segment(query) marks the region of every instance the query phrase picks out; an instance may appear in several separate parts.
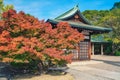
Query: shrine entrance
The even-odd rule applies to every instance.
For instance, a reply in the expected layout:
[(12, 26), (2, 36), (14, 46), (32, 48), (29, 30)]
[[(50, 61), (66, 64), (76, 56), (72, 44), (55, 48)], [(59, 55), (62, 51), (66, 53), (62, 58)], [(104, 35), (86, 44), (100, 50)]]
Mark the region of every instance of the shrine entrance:
[(104, 55), (103, 48), (103, 43), (92, 43), (92, 55)]
[(89, 49), (90, 45), (90, 42), (84, 41), (82, 43), (81, 41), (78, 45), (78, 50), (74, 49), (76, 50), (72, 50), (74, 51), (72, 52), (74, 56), (73, 55), (73, 60), (86, 60), (90, 59), (90, 49), (89, 51), (90, 47)]
[(94, 54), (97, 55), (101, 54), (101, 44), (97, 43), (95, 43), (94, 46)]
[[(107, 28), (95, 26), (90, 23), (82, 14), (79, 9), (78, 5), (75, 6), (71, 9), (62, 14), (57, 17), (53, 19), (48, 19), (47, 22), (51, 23), (51, 25), (55, 27), (59, 22), (66, 22), (71, 25), (69, 26), (74, 29), (78, 29), (76, 30), (78, 31), (84, 35), (84, 40), (82, 42), (78, 43), (78, 49), (71, 50), (74, 56), (73, 55), (73, 60), (90, 60), (91, 56), (91, 52), (92, 54), (91, 49), (92, 51), (91, 46), (91, 35), (98, 34), (107, 33), (113, 30), (111, 28)], [(101, 50), (103, 50), (103, 46), (101, 44)], [(101, 51), (102, 55), (103, 54), (102, 52), (104, 51)], [(94, 53), (94, 50), (93, 51)]]

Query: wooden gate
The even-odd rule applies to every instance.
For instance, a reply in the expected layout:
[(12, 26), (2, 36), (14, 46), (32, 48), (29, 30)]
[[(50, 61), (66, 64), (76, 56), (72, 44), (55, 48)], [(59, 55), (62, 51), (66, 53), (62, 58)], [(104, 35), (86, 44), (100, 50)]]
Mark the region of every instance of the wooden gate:
[(82, 42), (81, 41), (78, 45), (78, 50), (72, 50), (74, 57), (73, 55), (73, 60), (86, 60), (90, 59), (90, 42), (86, 41)]

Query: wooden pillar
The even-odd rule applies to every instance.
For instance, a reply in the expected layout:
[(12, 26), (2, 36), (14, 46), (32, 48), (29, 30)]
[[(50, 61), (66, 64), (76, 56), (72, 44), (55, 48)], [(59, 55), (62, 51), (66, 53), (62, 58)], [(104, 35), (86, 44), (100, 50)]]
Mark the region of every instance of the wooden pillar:
[(80, 41), (78, 44), (78, 60), (80, 60)]
[(94, 43), (92, 43), (92, 55), (94, 55)]
[(103, 52), (103, 44), (101, 44), (101, 55), (105, 54)]
[(91, 58), (91, 42), (89, 42), (88, 47), (89, 52), (88, 53), (89, 61)]

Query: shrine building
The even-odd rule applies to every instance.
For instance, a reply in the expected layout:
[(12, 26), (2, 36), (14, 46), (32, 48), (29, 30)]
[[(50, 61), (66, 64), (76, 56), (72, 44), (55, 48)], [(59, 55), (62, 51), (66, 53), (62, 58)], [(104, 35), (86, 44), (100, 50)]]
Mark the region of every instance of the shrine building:
[[(78, 5), (75, 6), (71, 9), (62, 14), (54, 19), (48, 19), (47, 22), (51, 23), (52, 26), (54, 26), (60, 22), (68, 22), (71, 26), (71, 27), (76, 29), (81, 33), (83, 33), (85, 37), (84, 41), (82, 41), (79, 43), (78, 44), (79, 49), (72, 50), (74, 55), (73, 60), (87, 60), (91, 59), (91, 55), (94, 54), (94, 43), (91, 42), (91, 35), (98, 34), (108, 33), (109, 32), (113, 30), (110, 28), (106, 28), (92, 25), (82, 14), (79, 9)], [(103, 47), (101, 44), (101, 54), (103, 54)]]

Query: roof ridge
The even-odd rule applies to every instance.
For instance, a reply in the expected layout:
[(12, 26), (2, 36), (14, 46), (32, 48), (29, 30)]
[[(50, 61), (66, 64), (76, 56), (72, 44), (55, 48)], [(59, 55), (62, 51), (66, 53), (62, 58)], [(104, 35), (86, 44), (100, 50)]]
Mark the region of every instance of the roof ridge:
[(79, 8), (77, 6), (76, 7), (75, 5), (73, 8), (65, 12), (61, 15), (55, 18), (56, 19), (58, 19), (66, 14), (71, 12), (72, 11)]
[(63, 16), (67, 14), (68, 13), (69, 13), (74, 10), (76, 11), (73, 13), (77, 13), (75, 12), (79, 10), (78, 5), (75, 5), (73, 8), (65, 12), (61, 15), (55, 18), (56, 19), (58, 19)]
[(79, 5), (78, 4), (76, 5), (71, 9), (69, 10), (57, 17), (54, 19), (61, 20), (65, 20), (70, 17), (77, 13), (78, 13), (81, 18), (82, 18), (85, 23), (91, 25), (91, 23), (84, 17), (79, 8)]

